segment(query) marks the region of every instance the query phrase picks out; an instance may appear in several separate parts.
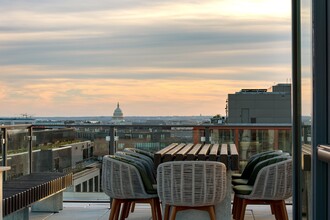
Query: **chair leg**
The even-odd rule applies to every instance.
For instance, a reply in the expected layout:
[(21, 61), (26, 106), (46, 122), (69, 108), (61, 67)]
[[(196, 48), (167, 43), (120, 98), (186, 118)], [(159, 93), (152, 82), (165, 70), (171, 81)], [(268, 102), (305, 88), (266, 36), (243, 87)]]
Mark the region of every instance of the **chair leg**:
[(111, 211), (109, 216), (109, 220), (118, 220), (119, 213), (120, 209), (120, 201), (116, 200), (118, 199), (113, 199), (112, 204), (112, 206)]
[(272, 203), (270, 204), (271, 210), (272, 215), (275, 215), (276, 205)]
[(274, 211), (275, 219), (279, 220), (283, 220), (281, 219), (285, 220), (283, 218), (283, 215), (281, 209), (281, 205), (280, 201), (272, 201), (271, 204), (272, 208), (273, 206)]
[(149, 202), (151, 206), (152, 218), (153, 220), (157, 220), (157, 216), (156, 211), (155, 203), (154, 199), (150, 199)]
[(118, 202), (118, 207), (116, 208), (116, 212), (114, 218), (114, 220), (119, 220), (121, 208), (122, 203), (120, 202)]
[(131, 210), (131, 207), (134, 202), (128, 202), (128, 205), (126, 210), (125, 211), (125, 218), (128, 218), (130, 210)]
[(237, 212), (237, 217), (236, 219), (240, 220), (244, 220), (246, 207), (247, 205), (247, 201), (246, 203), (245, 199), (241, 199), (240, 197), (241, 202), (240, 200), (240, 207), (239, 207), (240, 209), (238, 213)]
[(135, 208), (135, 202), (132, 202), (131, 205), (131, 212), (134, 212)]
[(162, 220), (162, 216), (160, 204), (159, 198), (155, 198), (154, 201), (155, 201), (155, 205), (157, 217), (158, 220)]
[(236, 210), (235, 211), (237, 204), (237, 199), (236, 195), (234, 195), (233, 202), (232, 215), (234, 215), (234, 214)]
[(278, 206), (278, 210), (280, 214), (279, 219), (284, 220), (288, 220), (288, 216), (285, 204), (285, 201), (283, 200), (279, 202), (277, 206)]
[(173, 206), (172, 209), (171, 213), (171, 217), (170, 220), (175, 220), (177, 211), (177, 207), (175, 206)]
[(151, 202), (152, 212), (153, 218), (155, 218), (155, 220), (161, 220), (161, 216), (160, 203), (158, 198), (153, 198), (152, 200), (151, 198)]
[(239, 219), (241, 209), (242, 203), (242, 199), (238, 197), (236, 197), (235, 200), (235, 206), (233, 215), (233, 219)]
[(215, 207), (214, 206), (210, 206), (209, 205), (208, 210), (210, 217), (211, 220), (216, 220), (215, 215)]
[(130, 202), (126, 201), (125, 202), (124, 200), (122, 209), (121, 211), (120, 220), (126, 220), (124, 219), (128, 217), (128, 215), (130, 206)]
[(170, 205), (166, 204), (165, 207), (164, 220), (169, 220), (170, 209)]

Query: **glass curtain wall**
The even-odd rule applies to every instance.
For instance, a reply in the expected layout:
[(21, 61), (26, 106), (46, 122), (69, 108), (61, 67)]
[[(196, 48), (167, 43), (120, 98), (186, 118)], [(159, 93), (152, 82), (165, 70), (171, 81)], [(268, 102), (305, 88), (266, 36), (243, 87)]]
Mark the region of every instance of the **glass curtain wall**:
[(292, 0), (292, 53), (293, 99), (292, 103), (293, 107), (293, 129), (292, 133), (293, 137), (294, 179), (293, 206), (293, 219), (311, 219), (312, 214), (311, 177), (311, 161), (312, 150), (311, 143), (312, 141), (311, 136), (312, 95), (312, 27), (311, 22), (312, 4), (312, 0)]
[(329, 97), (329, 87), (330, 83), (329, 78), (329, 53), (330, 49), (329, 44), (329, 16), (328, 14), (330, 9), (329, 1), (325, 0), (314, 0), (312, 3), (312, 14), (313, 34), (312, 49), (313, 85), (313, 109), (312, 113), (313, 117), (312, 126), (312, 176), (313, 182), (312, 186), (313, 192), (313, 203), (312, 212), (313, 219), (330, 219), (330, 204), (329, 200), (330, 196), (329, 184), (330, 180), (330, 172), (329, 158), (327, 157), (322, 158), (322, 154), (328, 155), (328, 149), (325, 152), (318, 148), (319, 145), (330, 145), (329, 118), (330, 112)]
[(2, 144), (1, 149), (1, 162), (2, 166), (9, 166), (12, 168), (5, 173), (5, 180), (15, 179), (20, 176), (26, 175), (30, 173), (30, 161), (29, 151), (31, 142), (30, 129), (28, 126), (1, 126), (1, 140)]
[(311, 214), (312, 214), (311, 207), (312, 196), (311, 181), (312, 183), (311, 174), (311, 154), (312, 150), (311, 145), (311, 136), (312, 96), (312, 48), (312, 35), (311, 12), (312, 12), (311, 5), (311, 0), (301, 0), (301, 108), (302, 116), (301, 120), (302, 146), (301, 153), (302, 151), (302, 187), (303, 189), (301, 197), (302, 199), (302, 215), (303, 219), (312, 219)]

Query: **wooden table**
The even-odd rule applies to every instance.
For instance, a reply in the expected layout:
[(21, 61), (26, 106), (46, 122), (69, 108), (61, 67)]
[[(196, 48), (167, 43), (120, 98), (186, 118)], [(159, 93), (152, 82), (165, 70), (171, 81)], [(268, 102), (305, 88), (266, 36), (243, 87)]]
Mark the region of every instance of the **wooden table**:
[(154, 158), (155, 165), (158, 167), (159, 164), (164, 162), (171, 161), (199, 160), (219, 161), (225, 164), (228, 170), (239, 170), (239, 165), (238, 152), (235, 144), (198, 144), (174, 143), (155, 153)]
[[(231, 179), (232, 171), (239, 170), (239, 157), (237, 149), (235, 144), (202, 144), (180, 143), (173, 143), (168, 146), (154, 154), (154, 161), (156, 166), (164, 162), (173, 161), (198, 160), (218, 161), (224, 163), (227, 168), (227, 194), (224, 200), (220, 203), (216, 205), (216, 216), (217, 220), (231, 220)], [(192, 210), (187, 211), (178, 212), (177, 219), (201, 220), (205, 219), (209, 219), (207, 212), (203, 212)]]

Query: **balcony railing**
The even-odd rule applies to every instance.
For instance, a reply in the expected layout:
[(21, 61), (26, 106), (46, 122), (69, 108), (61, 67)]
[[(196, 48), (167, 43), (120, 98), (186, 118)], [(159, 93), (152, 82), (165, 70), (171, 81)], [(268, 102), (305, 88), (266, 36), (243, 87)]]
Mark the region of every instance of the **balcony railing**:
[[(100, 178), (102, 157), (125, 148), (137, 148), (155, 152), (165, 147), (171, 143), (235, 143), (238, 149), (241, 167), (243, 167), (250, 156), (256, 153), (273, 149), (281, 149), (287, 152), (291, 152), (292, 144), (291, 124), (253, 124), (213, 125), (209, 124), (203, 125), (132, 125), (72, 124), (68, 125), (40, 124), (38, 126), (30, 125), (1, 126), (1, 161), (3, 166), (11, 166), (11, 170), (6, 172), (4, 179), (11, 179), (34, 172), (74, 172), (74, 186), (68, 190), (72, 192), (102, 192)], [(308, 141), (308, 137), (303, 136), (302, 139)], [(308, 126), (304, 135), (308, 135)]]

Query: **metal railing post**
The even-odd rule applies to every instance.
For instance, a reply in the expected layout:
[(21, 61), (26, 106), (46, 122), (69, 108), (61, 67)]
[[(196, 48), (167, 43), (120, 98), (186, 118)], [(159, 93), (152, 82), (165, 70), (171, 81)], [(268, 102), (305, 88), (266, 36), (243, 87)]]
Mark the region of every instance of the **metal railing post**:
[(31, 126), (27, 129), (29, 129), (29, 144), (28, 148), (29, 154), (28, 152), (29, 156), (29, 172), (31, 175), (32, 171), (32, 158), (33, 160), (32, 153), (33, 153), (32, 148), (33, 144), (32, 146), (33, 142), (33, 135), (32, 126)]
[(208, 144), (210, 143), (210, 128), (209, 127), (205, 127), (205, 135), (204, 133), (205, 137), (205, 143)]
[(115, 127), (110, 127), (109, 136), (110, 136), (109, 145), (109, 153), (110, 155), (114, 155), (114, 153), (115, 153), (117, 149), (115, 148), (117, 148), (116, 143), (118, 141), (114, 140), (116, 139), (116, 131)]
[[(2, 166), (7, 167), (7, 145), (8, 139), (7, 134), (7, 130), (6, 128), (2, 128), (1, 131), (1, 140), (2, 156)], [(3, 181), (7, 180), (7, 172), (3, 172)]]

